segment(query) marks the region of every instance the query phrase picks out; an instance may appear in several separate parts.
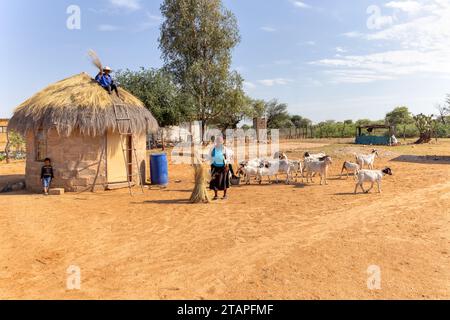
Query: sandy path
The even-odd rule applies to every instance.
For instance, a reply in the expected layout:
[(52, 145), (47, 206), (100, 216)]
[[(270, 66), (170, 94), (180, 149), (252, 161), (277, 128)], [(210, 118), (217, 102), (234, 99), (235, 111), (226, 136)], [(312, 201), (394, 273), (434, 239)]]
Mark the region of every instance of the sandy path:
[[(431, 171), (428, 164), (391, 162), (385, 157), (378, 165), (390, 165), (396, 175), (384, 181), (384, 193), (353, 196), (354, 180), (331, 178), (329, 186), (303, 185), (288, 186), (284, 185), (243, 186), (233, 189), (230, 200), (209, 205), (190, 205), (185, 203), (192, 187), (192, 171), (186, 166), (171, 167), (172, 177), (182, 183), (172, 183), (167, 190), (149, 190), (131, 199), (126, 191), (45, 198), (39, 195), (15, 194), (0, 196), (0, 225), (2, 237), (0, 244), (0, 298), (75, 298), (224, 299), (249, 298), (258, 299), (409, 298), (450, 298), (450, 211), (450, 164), (436, 164)], [(65, 290), (66, 270), (69, 265), (78, 265), (82, 271), (82, 290), (74, 292)], [(366, 287), (368, 265), (379, 265), (382, 272), (382, 290), (372, 292)], [(331, 174), (337, 175), (342, 158), (337, 158)]]

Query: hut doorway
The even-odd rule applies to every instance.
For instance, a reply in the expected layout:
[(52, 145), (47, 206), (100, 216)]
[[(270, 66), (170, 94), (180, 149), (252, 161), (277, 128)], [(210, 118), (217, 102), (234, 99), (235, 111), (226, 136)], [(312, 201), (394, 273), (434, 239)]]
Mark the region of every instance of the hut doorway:
[[(133, 174), (132, 169), (132, 165), (130, 165), (132, 157), (132, 152), (131, 148), (132, 144), (132, 136), (122, 136), (117, 133), (113, 132), (108, 132), (107, 137), (107, 180), (108, 184), (120, 183), (124, 183), (128, 182), (131, 177), (128, 177), (126, 167), (127, 165), (131, 176)], [(126, 150), (126, 159), (124, 159), (122, 148), (122, 142), (124, 147)]]

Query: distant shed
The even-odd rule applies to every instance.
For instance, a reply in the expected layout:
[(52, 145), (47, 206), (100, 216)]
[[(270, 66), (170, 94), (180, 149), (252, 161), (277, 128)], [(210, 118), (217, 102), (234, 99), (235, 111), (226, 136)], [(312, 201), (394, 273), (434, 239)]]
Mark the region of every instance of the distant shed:
[(357, 127), (356, 139), (355, 143), (361, 145), (391, 145), (392, 136), (394, 135), (395, 131), (395, 127), (386, 125), (368, 125), (362, 126)]

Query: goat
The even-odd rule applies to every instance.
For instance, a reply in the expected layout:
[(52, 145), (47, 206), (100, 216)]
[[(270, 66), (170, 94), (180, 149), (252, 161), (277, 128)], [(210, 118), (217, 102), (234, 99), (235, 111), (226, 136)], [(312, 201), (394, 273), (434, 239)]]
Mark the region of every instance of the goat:
[(295, 173), (295, 180), (297, 183), (299, 175), (303, 178), (303, 165), (301, 161), (300, 160), (298, 161), (289, 161), (290, 168), (289, 172), (290, 170), (291, 179), (293, 179)]
[(279, 171), (278, 164), (271, 162), (270, 161), (263, 164), (265, 165), (259, 168), (258, 169), (258, 179), (260, 184), (262, 184), (263, 177), (267, 177), (270, 185), (271, 181), (270, 177), (277, 175)]
[(238, 174), (243, 174), (244, 176), (244, 180), (246, 184), (250, 184), (251, 177), (259, 177), (258, 173), (260, 168), (264, 166), (264, 162), (262, 160), (258, 159), (253, 159), (253, 160), (241, 162), (240, 164), (240, 168), (237, 173)]
[(307, 184), (309, 181), (313, 182), (312, 177), (314, 173), (316, 173), (320, 174), (321, 180), (320, 184), (323, 185), (324, 181), (327, 186), (328, 184), (327, 178), (328, 174), (328, 169), (331, 164), (332, 164), (332, 160), (330, 156), (326, 156), (319, 160), (310, 160), (305, 162), (305, 166), (304, 170), (308, 172), (306, 176), (307, 180)]
[(264, 166), (260, 167), (258, 177), (261, 185), (262, 181), (263, 176), (264, 177), (268, 177), (269, 181), (270, 184), (272, 182), (271, 181), (270, 177), (275, 176), (277, 184), (279, 182), (278, 177), (279, 174), (286, 174), (286, 184), (290, 184), (290, 164), (286, 156), (286, 160), (278, 160), (268, 161), (264, 162)]
[(247, 165), (242, 165), (244, 166), (241, 166), (237, 173), (238, 174), (243, 174), (244, 176), (244, 180), (247, 185), (251, 184), (251, 177), (257, 177), (258, 175), (258, 170), (259, 168)]
[(373, 149), (371, 154), (369, 155), (355, 155), (356, 159), (356, 163), (360, 166), (361, 169), (364, 169), (364, 166), (367, 165), (370, 170), (373, 170), (376, 157), (379, 156), (378, 151), (374, 149)]
[(341, 179), (345, 170), (347, 174), (347, 178), (349, 177), (349, 173), (353, 173), (356, 180), (357, 176), (358, 171), (359, 173), (360, 167), (358, 164), (346, 161), (345, 161), (342, 168), (341, 175)]
[[(368, 194), (373, 188), (376, 181), (378, 188), (378, 192), (381, 193), (381, 183), (383, 176), (388, 175), (392, 176), (393, 174), (391, 169), (390, 168), (386, 168), (383, 170), (360, 170), (358, 174), (357, 173), (358, 180), (357, 184), (356, 184), (354, 193), (357, 194), (357, 190), (359, 186), (360, 187), (364, 193)], [(371, 186), (368, 190), (364, 190), (363, 183), (365, 182), (371, 182)]]
[(321, 158), (323, 158), (327, 156), (325, 153), (311, 154), (308, 152), (307, 151), (304, 155), (304, 159), (306, 160), (309, 159), (313, 160), (317, 160)]

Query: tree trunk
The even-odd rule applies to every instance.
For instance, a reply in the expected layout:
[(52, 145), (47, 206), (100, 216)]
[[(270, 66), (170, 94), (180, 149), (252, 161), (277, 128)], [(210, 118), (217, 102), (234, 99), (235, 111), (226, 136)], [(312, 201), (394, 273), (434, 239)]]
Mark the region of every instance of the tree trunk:
[(164, 131), (164, 127), (161, 132), (162, 147), (162, 151), (165, 151), (165, 140)]
[(10, 145), (11, 145), (9, 137), (9, 133), (7, 130), (7, 140), (5, 148), (6, 162), (7, 163), (9, 164), (10, 162)]
[(201, 120), (201, 140), (203, 143), (207, 142), (203, 139), (205, 139), (206, 126), (206, 122), (205, 120)]
[(426, 144), (432, 141), (432, 136), (431, 131), (427, 131), (429, 132), (421, 133), (419, 140), (416, 141), (415, 144)]

